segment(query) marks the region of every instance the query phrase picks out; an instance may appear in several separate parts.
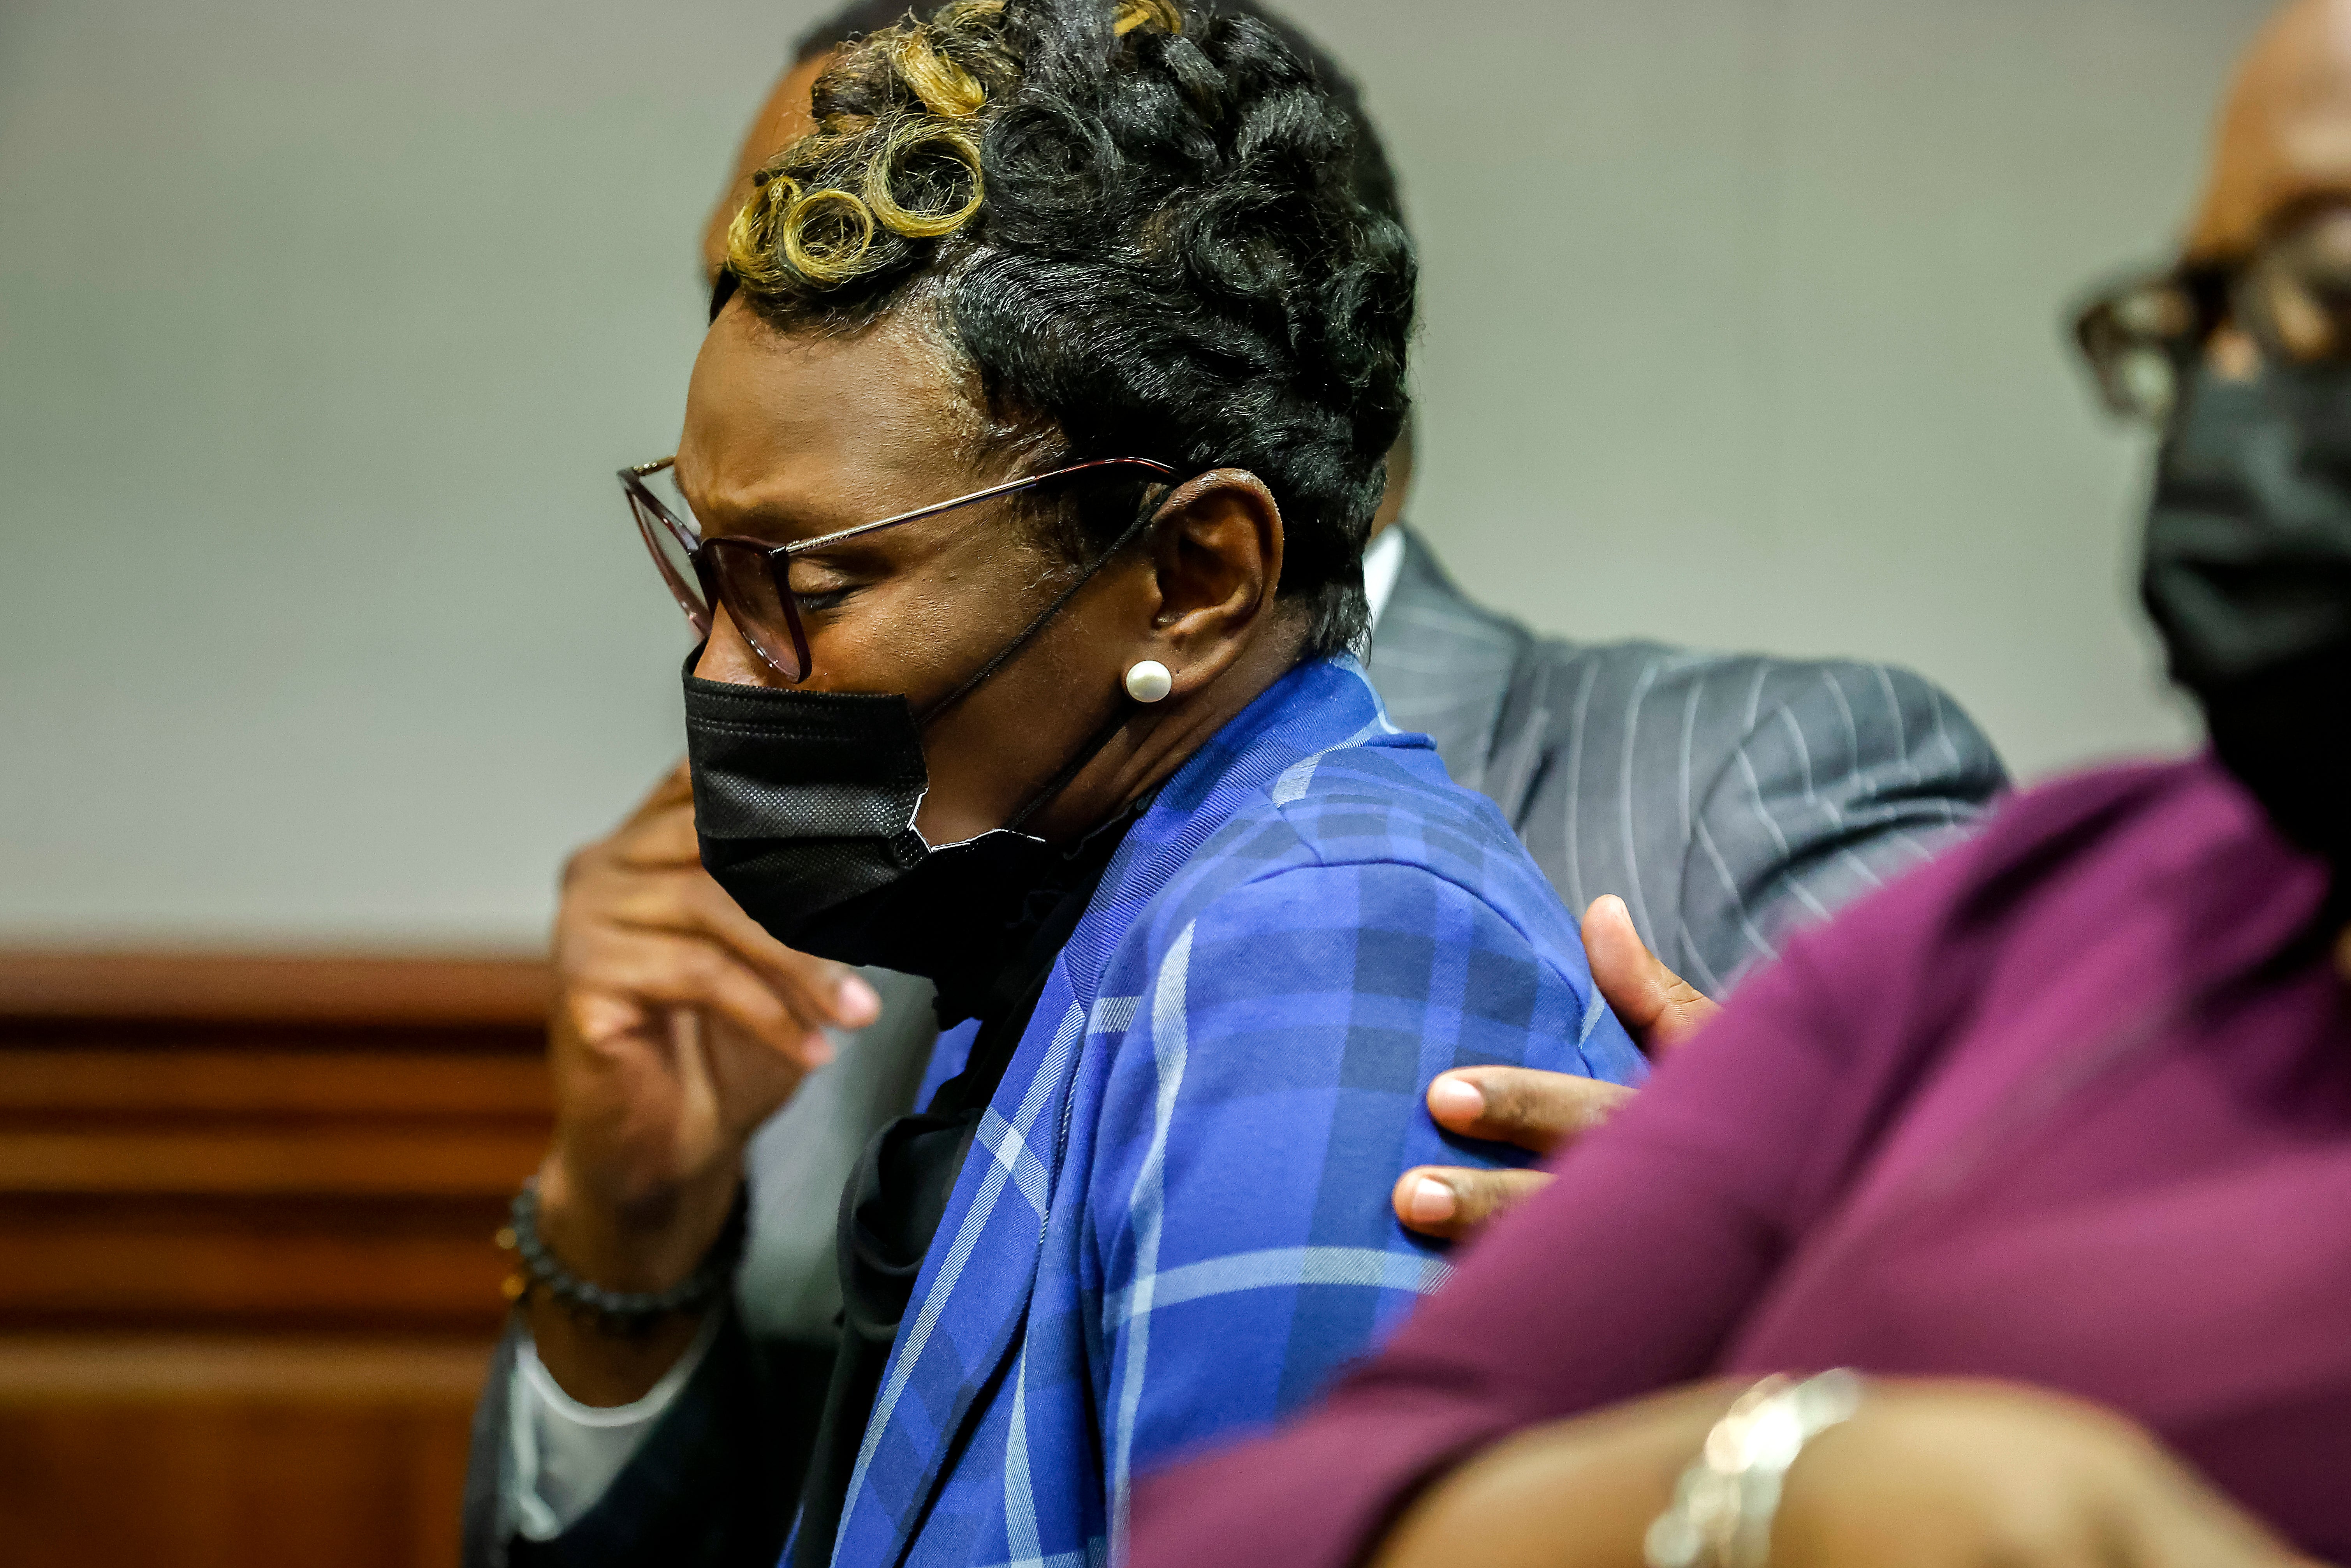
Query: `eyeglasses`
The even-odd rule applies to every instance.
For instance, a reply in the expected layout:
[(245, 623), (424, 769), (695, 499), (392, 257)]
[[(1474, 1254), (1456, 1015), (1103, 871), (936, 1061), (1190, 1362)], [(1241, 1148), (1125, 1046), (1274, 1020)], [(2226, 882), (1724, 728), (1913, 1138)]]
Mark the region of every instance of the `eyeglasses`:
[[(714, 604), (722, 604), (748, 643), (788, 684), (805, 682), (811, 667), (799, 600), (789, 585), (790, 559), (883, 530), (977, 504), (1055, 484), (1144, 483), (1176, 478), (1176, 470), (1155, 460), (1129, 457), (1095, 460), (1010, 482), (900, 514), (783, 546), (739, 537), (704, 538), (674, 481), (674, 457), (666, 457), (619, 472), (635, 525), (674, 598), (700, 637), (711, 632)], [(653, 486), (665, 476), (666, 501)]]
[(2351, 207), (2331, 204), (2317, 210), (2305, 209), (2243, 261), (2187, 263), (2151, 276), (2136, 277), (2098, 292), (2075, 318), (2074, 337), (2110, 411), (2157, 425), (2165, 422), (2214, 334), (2225, 324), (2242, 329), (2267, 361), (2282, 364), (2351, 361)]

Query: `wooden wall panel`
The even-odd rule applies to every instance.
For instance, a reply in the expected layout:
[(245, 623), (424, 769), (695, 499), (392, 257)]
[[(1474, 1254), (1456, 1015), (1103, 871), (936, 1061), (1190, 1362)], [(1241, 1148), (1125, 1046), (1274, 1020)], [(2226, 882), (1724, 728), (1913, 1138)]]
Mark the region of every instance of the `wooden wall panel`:
[(525, 959), (0, 951), (0, 1562), (96, 1568), (336, 1563), (345, 1568), (444, 1568), (454, 1563), (467, 1424), (484, 1364), (503, 1314), (504, 1261), (489, 1242), (510, 1193), (543, 1151), (550, 1117), (540, 1038), (549, 981), (544, 964)]

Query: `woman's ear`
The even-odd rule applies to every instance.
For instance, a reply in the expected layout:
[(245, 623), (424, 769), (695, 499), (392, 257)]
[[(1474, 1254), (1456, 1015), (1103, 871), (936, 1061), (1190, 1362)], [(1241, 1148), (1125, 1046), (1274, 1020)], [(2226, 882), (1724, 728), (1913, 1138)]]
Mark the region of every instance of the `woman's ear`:
[(1283, 558), (1283, 525), (1277, 503), (1261, 479), (1244, 469), (1217, 469), (1188, 480), (1161, 501), (1149, 536), (1158, 602), (1152, 619), (1151, 650), (1137, 654), (1165, 664), (1172, 674), (1172, 695), (1183, 696), (1206, 685), (1264, 637), (1286, 631), (1286, 619), (1275, 613)]

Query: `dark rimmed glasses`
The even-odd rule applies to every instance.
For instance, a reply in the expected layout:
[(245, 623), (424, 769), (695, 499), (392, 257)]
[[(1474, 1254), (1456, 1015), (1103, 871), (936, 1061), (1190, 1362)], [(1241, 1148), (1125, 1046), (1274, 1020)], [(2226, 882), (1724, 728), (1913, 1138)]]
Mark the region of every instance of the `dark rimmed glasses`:
[(2074, 338), (2111, 412), (2160, 426), (2167, 419), (2214, 335), (2225, 323), (2242, 331), (2265, 361), (2282, 365), (2351, 361), (2351, 208), (2333, 202), (2296, 212), (2244, 260), (2187, 262), (2154, 274), (2133, 277), (2100, 291), (2080, 310), (2074, 324)]
[[(703, 538), (674, 483), (673, 456), (622, 470), (619, 474), (636, 527), (669, 590), (700, 638), (710, 634), (714, 604), (722, 604), (743, 636), (784, 681), (796, 685), (807, 680), (811, 664), (799, 599), (789, 587), (789, 568), (792, 558), (968, 506), (1061, 483), (1173, 481), (1176, 471), (1155, 460), (1133, 457), (1094, 460), (1009, 482), (923, 507), (782, 546), (741, 537)], [(675, 507), (655, 494), (650, 481), (668, 473)]]

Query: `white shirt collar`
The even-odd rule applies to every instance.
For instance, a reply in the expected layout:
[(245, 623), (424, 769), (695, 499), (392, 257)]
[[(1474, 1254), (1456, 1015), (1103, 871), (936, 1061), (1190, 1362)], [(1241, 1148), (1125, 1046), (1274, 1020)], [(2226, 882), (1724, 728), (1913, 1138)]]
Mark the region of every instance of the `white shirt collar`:
[(1402, 527), (1392, 525), (1366, 550), (1363, 559), (1363, 570), (1372, 630), (1375, 630), (1398, 579), (1405, 552), (1405, 540)]

